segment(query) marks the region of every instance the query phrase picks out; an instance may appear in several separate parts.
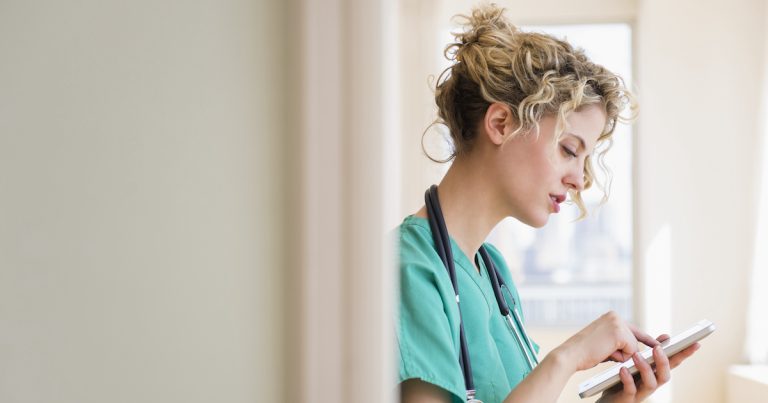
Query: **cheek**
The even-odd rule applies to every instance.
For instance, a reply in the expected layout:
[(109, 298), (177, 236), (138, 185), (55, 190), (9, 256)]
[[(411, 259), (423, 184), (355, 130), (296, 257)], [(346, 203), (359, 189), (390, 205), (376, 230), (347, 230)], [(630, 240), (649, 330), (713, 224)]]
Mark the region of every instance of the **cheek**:
[(559, 170), (559, 166), (558, 161), (545, 154), (540, 156), (531, 162), (531, 175), (535, 177), (543, 185), (549, 185), (551, 181), (557, 177)]
[[(556, 155), (553, 155), (552, 150), (547, 142), (533, 144), (525, 143), (518, 145), (514, 150), (508, 150), (496, 164), (494, 173), (508, 190), (514, 193), (522, 192), (529, 193), (541, 193), (537, 190), (552, 187), (552, 182), (557, 180), (559, 162)], [(525, 197), (519, 193), (516, 197)]]

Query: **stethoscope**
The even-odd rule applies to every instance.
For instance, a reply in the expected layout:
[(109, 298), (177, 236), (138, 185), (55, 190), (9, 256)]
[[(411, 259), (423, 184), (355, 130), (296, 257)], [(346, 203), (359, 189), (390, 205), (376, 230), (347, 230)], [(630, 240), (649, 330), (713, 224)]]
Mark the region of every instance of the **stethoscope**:
[[(479, 252), (487, 271), (499, 309), (507, 324), (524, 354), (531, 372), (538, 362), (532, 343), (526, 332), (521, 319), (515, 307), (517, 305), (503, 279), (484, 246), (480, 246)], [(457, 305), (460, 309), (459, 293), (450, 240), (438, 198), (437, 186), (433, 185), (425, 192), (425, 201), (429, 223), (433, 236), (436, 249), (448, 272), (455, 293)], [(483, 403), (474, 398), (476, 391), (472, 377), (470, 361), (461, 313), (459, 308), (460, 328), (460, 349), (459, 362), (463, 372), (468, 402)], [(507, 297), (512, 303), (512, 309), (507, 302)]]

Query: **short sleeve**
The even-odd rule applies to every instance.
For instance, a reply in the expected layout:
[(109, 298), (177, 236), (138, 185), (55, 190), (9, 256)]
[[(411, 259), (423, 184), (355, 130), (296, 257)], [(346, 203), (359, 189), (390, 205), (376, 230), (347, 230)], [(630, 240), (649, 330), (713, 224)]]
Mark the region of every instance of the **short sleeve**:
[(397, 339), (399, 355), (399, 382), (411, 379), (418, 379), (437, 386), (449, 392), (454, 402), (463, 402), (465, 398), (465, 389), (462, 371), (459, 364), (458, 311), (450, 281), (437, 254), (431, 255), (434, 250), (431, 244), (425, 244), (430, 240), (418, 237), (400, 238), (400, 293), (397, 323)]

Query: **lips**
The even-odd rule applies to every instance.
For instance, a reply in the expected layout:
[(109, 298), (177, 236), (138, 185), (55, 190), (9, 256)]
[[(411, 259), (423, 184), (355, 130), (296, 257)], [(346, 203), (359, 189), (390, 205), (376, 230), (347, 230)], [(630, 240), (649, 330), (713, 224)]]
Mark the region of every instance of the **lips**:
[(559, 204), (563, 202), (565, 199), (565, 195), (557, 195), (549, 194), (550, 198), (553, 209), (555, 213), (559, 213), (560, 209), (560, 208)]

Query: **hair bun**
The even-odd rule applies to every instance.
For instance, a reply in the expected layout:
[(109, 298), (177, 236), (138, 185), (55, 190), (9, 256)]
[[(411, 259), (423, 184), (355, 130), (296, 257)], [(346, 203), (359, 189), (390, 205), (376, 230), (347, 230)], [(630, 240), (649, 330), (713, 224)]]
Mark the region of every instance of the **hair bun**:
[(471, 15), (460, 15), (456, 16), (456, 21), (464, 28), (462, 32), (455, 33), (453, 34), (459, 46), (458, 52), (461, 47), (478, 43), (482, 45), (489, 45), (498, 40), (497, 32), (501, 31), (507, 34), (518, 32), (517, 28), (504, 18), (504, 9), (499, 7), (494, 4), (487, 4), (473, 9)]

